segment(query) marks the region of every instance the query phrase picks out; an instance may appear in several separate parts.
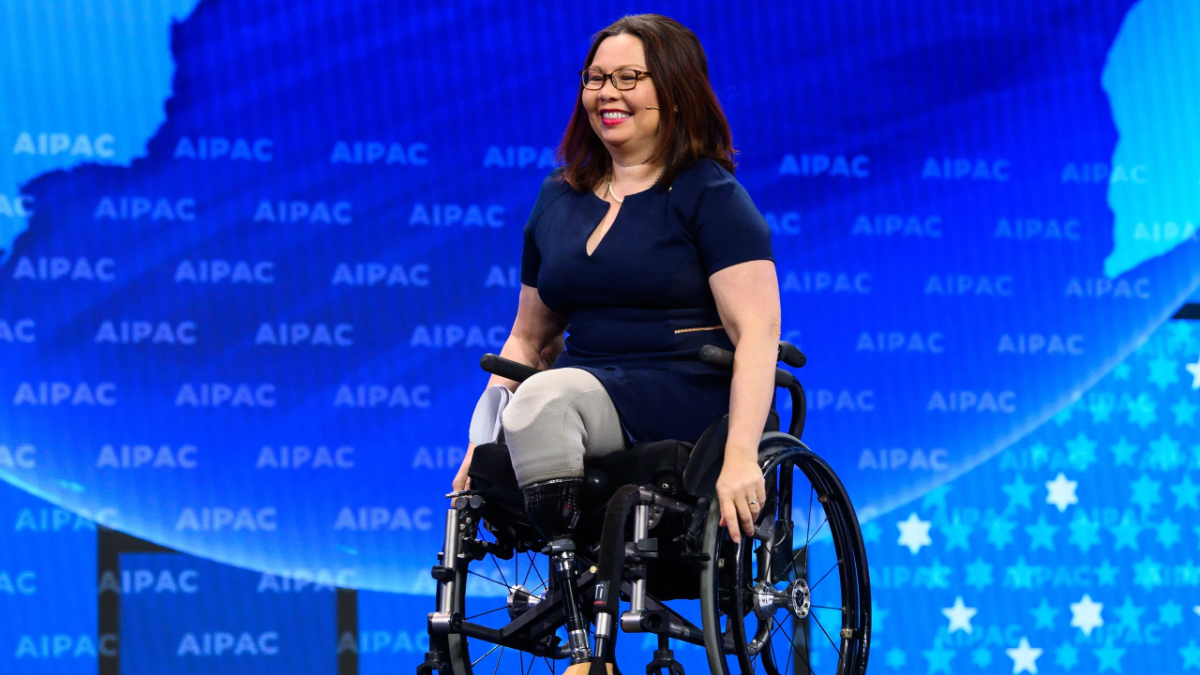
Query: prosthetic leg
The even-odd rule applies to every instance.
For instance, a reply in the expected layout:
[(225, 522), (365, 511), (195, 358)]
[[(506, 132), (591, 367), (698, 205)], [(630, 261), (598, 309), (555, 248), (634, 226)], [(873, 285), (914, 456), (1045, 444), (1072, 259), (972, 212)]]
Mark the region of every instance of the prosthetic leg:
[(568, 640), (572, 665), (589, 663), (591, 656), (587, 626), (581, 613), (576, 588), (579, 571), (572, 537), (581, 515), (581, 502), (583, 494), (583, 480), (579, 478), (549, 480), (533, 484), (523, 489), (526, 512), (531, 523), (549, 542), (544, 552), (549, 556), (552, 581), (562, 596), (567, 620)]

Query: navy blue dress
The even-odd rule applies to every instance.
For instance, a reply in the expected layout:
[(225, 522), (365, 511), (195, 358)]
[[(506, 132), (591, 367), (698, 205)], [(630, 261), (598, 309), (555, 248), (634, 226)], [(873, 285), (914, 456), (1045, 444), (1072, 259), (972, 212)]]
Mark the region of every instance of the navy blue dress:
[(608, 203), (591, 192), (576, 191), (559, 178), (560, 169), (546, 179), (524, 230), (521, 283), (538, 288), (543, 303), (568, 319), (566, 349), (553, 366), (584, 368), (599, 379), (614, 403), (631, 443), (671, 439), (695, 441), (712, 422), (729, 412), (731, 373), (701, 363), (696, 357), (701, 346), (711, 344), (732, 350), (733, 345), (722, 327), (707, 278), (725, 267), (753, 260), (773, 260), (769, 227), (745, 190), (730, 173), (715, 162), (704, 158), (678, 173), (669, 190), (663, 184), (625, 197), (617, 216), (591, 256), (586, 255), (586, 241), (610, 208)]

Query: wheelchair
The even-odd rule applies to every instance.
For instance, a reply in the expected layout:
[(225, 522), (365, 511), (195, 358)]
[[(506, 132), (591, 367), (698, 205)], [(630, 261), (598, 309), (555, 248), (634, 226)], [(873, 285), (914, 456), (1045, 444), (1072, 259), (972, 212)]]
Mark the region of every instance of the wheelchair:
[[(702, 647), (709, 672), (719, 675), (760, 673), (860, 675), (866, 672), (871, 635), (871, 602), (867, 560), (859, 524), (849, 497), (831, 467), (801, 442), (806, 413), (804, 390), (792, 373), (777, 367), (775, 383), (791, 392), (792, 408), (788, 433), (778, 432), (779, 418), (773, 408), (760, 442), (758, 459), (766, 481), (766, 500), (756, 520), (754, 533), (735, 544), (722, 526), (715, 492), (728, 432), (728, 416), (714, 422), (694, 444), (675, 441), (641, 443), (585, 465), (585, 504), (571, 546), (545, 540), (528, 521), (506, 447), (500, 442), (477, 446), (469, 472), (472, 489), (449, 494), (443, 550), (431, 572), (437, 586), (435, 611), (428, 615), (429, 649), (417, 675), (519, 672), (558, 672), (572, 663), (588, 662), (591, 675), (621, 671), (615, 662), (618, 632), (658, 644), (646, 668), (647, 675), (685, 675), (671, 645)], [(485, 370), (520, 382), (539, 371), (488, 353), (480, 361)], [(733, 353), (708, 345), (697, 356), (708, 364), (731, 370)], [(780, 343), (779, 361), (799, 369), (806, 357), (790, 343)], [(699, 599), (699, 623), (673, 608), (667, 602)], [(569, 558), (575, 565), (575, 576), (560, 574)]]

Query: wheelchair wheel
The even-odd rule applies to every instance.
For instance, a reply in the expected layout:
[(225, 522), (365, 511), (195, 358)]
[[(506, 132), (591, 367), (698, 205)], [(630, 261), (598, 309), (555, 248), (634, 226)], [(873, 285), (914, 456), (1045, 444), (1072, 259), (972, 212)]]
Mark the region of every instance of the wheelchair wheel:
[(766, 438), (759, 451), (766, 481), (766, 500), (754, 537), (742, 537), (741, 544), (733, 544), (725, 528), (719, 528), (719, 505), (713, 504), (706, 522), (703, 547), (710, 557), (701, 577), (701, 611), (710, 670), (719, 675), (762, 673), (770, 675), (862, 675), (866, 671), (871, 625), (871, 608), (867, 562), (858, 521), (846, 492), (831, 468), (795, 438), (780, 435)]
[[(476, 519), (470, 519), (462, 533), (463, 539), (485, 542), (491, 549), (478, 560), (464, 561), (455, 577), (453, 605), (465, 621), (497, 632), (510, 625), (518, 618), (534, 612), (548, 596), (550, 579), (547, 556), (533, 550), (514, 551), (510, 544), (502, 544)], [(516, 631), (507, 637), (509, 646), (457, 633), (438, 637), (448, 657), (449, 674), (460, 675), (507, 673), (556, 673), (567, 668), (565, 620), (559, 615), (550, 615), (530, 624), (525, 630)]]

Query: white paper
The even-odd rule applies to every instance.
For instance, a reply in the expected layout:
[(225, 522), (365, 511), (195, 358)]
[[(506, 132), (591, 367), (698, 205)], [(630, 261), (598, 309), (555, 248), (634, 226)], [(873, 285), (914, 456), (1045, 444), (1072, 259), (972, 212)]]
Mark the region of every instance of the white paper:
[(469, 432), (469, 440), (476, 445), (495, 442), (501, 430), (501, 414), (512, 397), (512, 392), (506, 387), (502, 385), (494, 385), (485, 389), (478, 402), (471, 420)]

